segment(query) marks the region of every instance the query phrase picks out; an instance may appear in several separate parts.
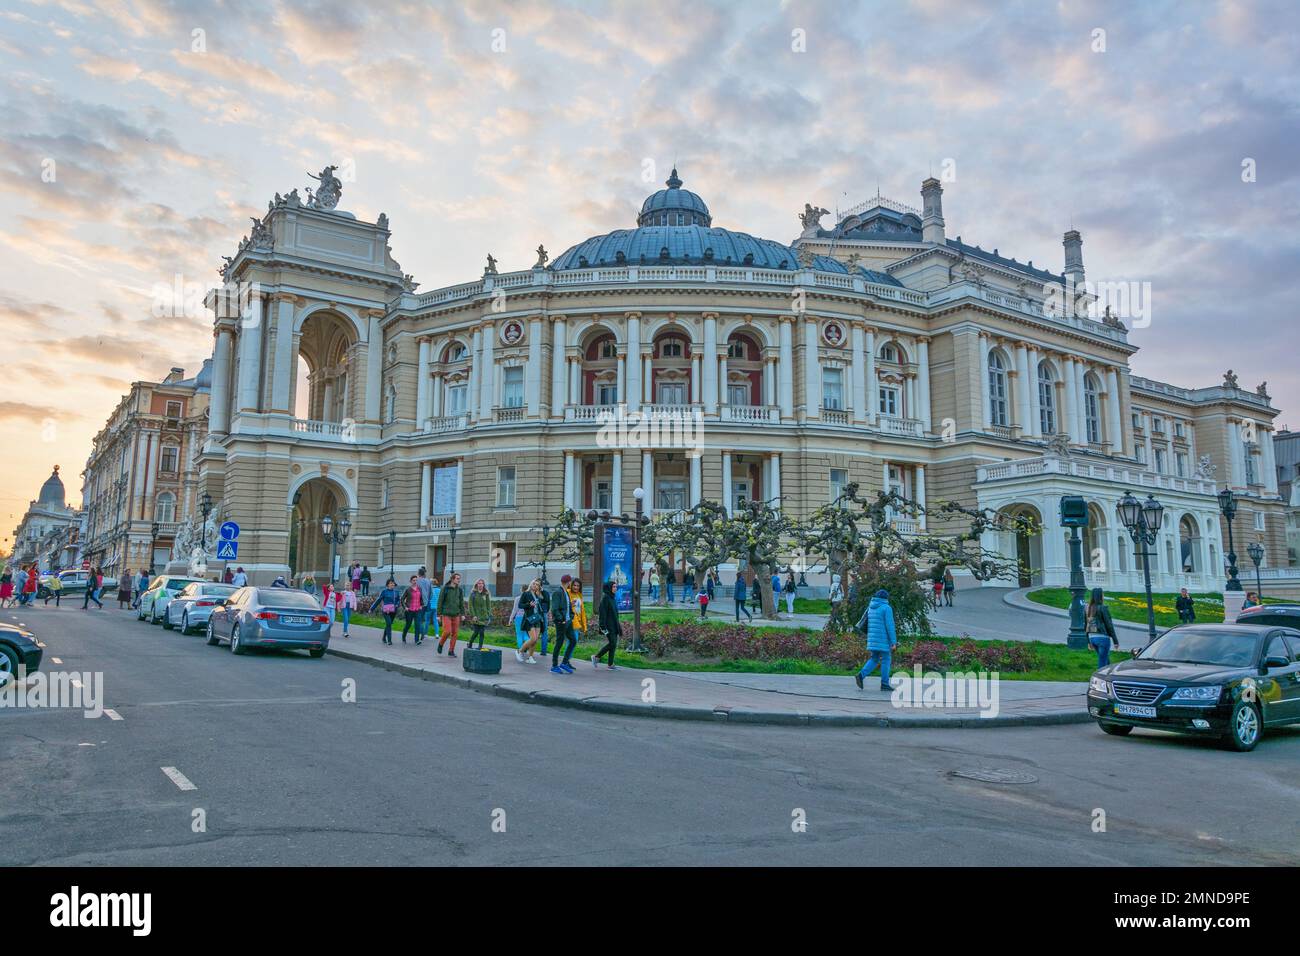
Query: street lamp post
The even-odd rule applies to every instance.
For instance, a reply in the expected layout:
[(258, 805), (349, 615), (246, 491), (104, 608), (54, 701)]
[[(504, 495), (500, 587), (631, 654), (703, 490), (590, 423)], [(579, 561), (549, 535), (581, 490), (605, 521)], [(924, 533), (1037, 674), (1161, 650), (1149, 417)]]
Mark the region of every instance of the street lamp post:
[(157, 538), (159, 533), (160, 527), (159, 523), (155, 521), (151, 526), (151, 538), (148, 559), (149, 572), (151, 577), (155, 574), (154, 559)]
[(1082, 543), (1080, 529), (1088, 526), (1088, 514), (1086, 500), (1080, 496), (1062, 496), (1060, 503), (1060, 524), (1070, 530), (1069, 552), (1070, 558), (1070, 581), (1071, 601), (1069, 611), (1070, 623), (1066, 646), (1076, 649), (1085, 649), (1088, 645), (1084, 596), (1087, 590), (1082, 566)]
[(1238, 506), (1231, 488), (1226, 487), (1217, 494), (1220, 509), (1225, 518), (1228, 532), (1228, 552), (1226, 556), (1228, 561), (1228, 579), (1225, 585), (1225, 591), (1242, 591), (1242, 586), (1238, 578), (1237, 557), (1235, 551), (1233, 539), (1233, 521)]
[(1262, 604), (1263, 597), (1260, 570), (1260, 566), (1264, 556), (1264, 547), (1258, 542), (1252, 542), (1247, 545), (1247, 553), (1255, 568), (1257, 583), (1257, 589), (1256, 593), (1258, 601)]
[[(547, 577), (547, 552), (544, 545), (542, 551), (541, 574), (541, 583), (545, 588), (549, 583)], [(550, 525), (544, 525), (542, 529), (543, 537), (542, 539), (544, 543), (549, 537)]]
[(337, 523), (331, 515), (324, 515), (321, 520), (321, 529), (324, 537), (330, 544), (330, 550), (329, 567), (327, 573), (329, 583), (333, 586), (336, 574), (335, 568), (337, 547), (346, 540), (350, 532), (351, 523), (346, 509), (343, 510)]
[(1151, 494), (1145, 502), (1141, 502), (1130, 492), (1126, 492), (1117, 505), (1117, 513), (1134, 543), (1135, 551), (1141, 546), (1148, 619), (1149, 641), (1154, 641), (1156, 637), (1150, 570), (1150, 555), (1149, 546), (1155, 543), (1162, 523), (1163, 507)]
[(457, 532), (457, 528), (453, 527), (449, 528), (450, 540), (450, 572), (455, 574), (455, 548)]
[(390, 576), (395, 582), (395, 545), (397, 533), (394, 529), (390, 529), (388, 535), (390, 544), (389, 548), (390, 568)]
[(634, 622), (632, 652), (644, 653), (641, 631), (641, 584), (642, 566), (641, 535), (644, 519), (644, 501), (646, 493), (642, 487), (636, 487), (633, 493), (635, 504), (633, 549), (634, 553), (633, 567), (635, 582), (632, 590)]

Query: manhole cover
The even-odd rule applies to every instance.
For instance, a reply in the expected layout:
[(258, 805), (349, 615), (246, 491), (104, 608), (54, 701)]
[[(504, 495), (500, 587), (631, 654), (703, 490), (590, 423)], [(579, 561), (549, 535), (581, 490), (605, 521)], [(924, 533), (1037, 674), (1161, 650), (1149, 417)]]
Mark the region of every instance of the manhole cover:
[(1037, 782), (1038, 778), (1034, 775), (1020, 770), (993, 768), (978, 768), (974, 769), (964, 769), (951, 771), (950, 775), (983, 782), (997, 784), (1028, 784)]

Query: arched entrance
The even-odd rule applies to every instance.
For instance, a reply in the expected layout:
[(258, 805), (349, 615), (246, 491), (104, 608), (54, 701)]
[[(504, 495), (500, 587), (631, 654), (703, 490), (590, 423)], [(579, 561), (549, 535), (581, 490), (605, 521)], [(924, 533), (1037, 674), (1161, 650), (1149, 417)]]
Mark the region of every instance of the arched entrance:
[[(308, 573), (316, 579), (318, 586), (329, 580), (330, 543), (322, 533), (322, 518), (329, 514), (337, 523), (345, 513), (350, 514), (348, 499), (345, 490), (329, 477), (317, 476), (307, 480), (294, 491), (291, 501), (292, 511), (290, 525), (288, 563), (295, 581), (299, 581)], [(338, 546), (340, 567), (346, 567), (351, 553), (351, 539)]]
[(293, 405), (295, 417), (315, 421), (340, 422), (347, 418), (360, 418), (355, 405), (363, 400), (353, 387), (351, 372), (354, 366), (358, 339), (355, 327), (349, 319), (335, 312), (321, 311), (310, 315), (303, 321), (298, 335), (299, 345), (295, 374)]
[(1014, 558), (1020, 566), (1017, 583), (1021, 588), (1042, 584), (1043, 554), (1041, 530), (1042, 518), (1040, 511), (1031, 504), (1014, 504), (1000, 509), (999, 514), (1007, 518), (1030, 518), (1037, 533), (1028, 533), (1022, 528), (999, 531), (999, 551), (1005, 558)]
[(1180, 545), (1180, 568), (1182, 572), (1190, 574), (1200, 573), (1204, 570), (1201, 566), (1201, 537), (1198, 523), (1192, 514), (1184, 514), (1180, 520), (1178, 528)]

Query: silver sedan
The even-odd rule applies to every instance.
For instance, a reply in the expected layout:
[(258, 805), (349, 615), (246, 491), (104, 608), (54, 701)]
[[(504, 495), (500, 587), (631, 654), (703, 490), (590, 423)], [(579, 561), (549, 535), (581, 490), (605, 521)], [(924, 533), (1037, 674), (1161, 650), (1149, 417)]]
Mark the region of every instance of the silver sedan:
[(183, 634), (193, 629), (203, 629), (213, 609), (237, 590), (235, 586), (226, 584), (203, 582), (195, 582), (188, 585), (174, 598), (167, 604), (163, 624), (166, 629), (178, 628)]

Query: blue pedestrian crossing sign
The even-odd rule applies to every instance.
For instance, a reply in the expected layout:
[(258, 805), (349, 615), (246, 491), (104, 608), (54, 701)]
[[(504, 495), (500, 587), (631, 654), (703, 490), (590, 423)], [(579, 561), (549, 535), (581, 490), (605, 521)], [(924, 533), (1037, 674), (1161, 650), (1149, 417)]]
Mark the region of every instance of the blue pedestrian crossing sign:
[(222, 540), (217, 543), (216, 556), (218, 560), (236, 560), (238, 553), (238, 542), (231, 540)]
[(219, 527), (219, 537), (224, 540), (229, 541), (233, 541), (238, 538), (240, 530), (238, 524), (232, 521), (226, 521)]

